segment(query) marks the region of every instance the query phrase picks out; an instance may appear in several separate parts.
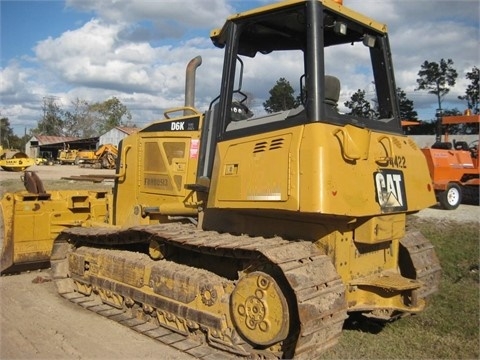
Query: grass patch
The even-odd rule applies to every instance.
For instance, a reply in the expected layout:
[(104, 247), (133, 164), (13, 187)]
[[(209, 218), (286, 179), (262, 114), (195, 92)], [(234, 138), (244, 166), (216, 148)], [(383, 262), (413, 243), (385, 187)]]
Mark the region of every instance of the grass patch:
[(425, 312), (382, 325), (366, 320), (345, 326), (343, 333), (338, 345), (324, 354), (321, 358), (330, 359), (479, 359), (479, 326), (479, 234), (478, 223), (433, 222), (411, 217), (409, 221), (409, 228), (415, 228), (421, 231), (434, 245), (442, 267), (442, 279), (439, 292), (432, 297)]

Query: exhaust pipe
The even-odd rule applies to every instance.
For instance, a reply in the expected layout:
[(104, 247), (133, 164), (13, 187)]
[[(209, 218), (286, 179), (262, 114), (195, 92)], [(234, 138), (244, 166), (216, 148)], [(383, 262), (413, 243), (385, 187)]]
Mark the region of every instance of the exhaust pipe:
[[(202, 60), (201, 56), (198, 56), (189, 61), (186, 70), (185, 94), (185, 107), (195, 107), (195, 77), (196, 69), (202, 64)], [(188, 115), (189, 111), (185, 110), (183, 115)]]

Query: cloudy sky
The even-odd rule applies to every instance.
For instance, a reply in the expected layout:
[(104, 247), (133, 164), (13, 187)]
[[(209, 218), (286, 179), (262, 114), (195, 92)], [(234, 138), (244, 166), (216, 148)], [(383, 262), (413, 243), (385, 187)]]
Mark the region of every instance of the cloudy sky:
[[(76, 98), (98, 103), (115, 96), (130, 109), (135, 125), (142, 127), (161, 117), (165, 109), (183, 104), (185, 66), (190, 59), (198, 55), (203, 57), (203, 65), (197, 71), (196, 106), (204, 110), (219, 91), (223, 51), (214, 47), (209, 38), (210, 29), (221, 26), (228, 15), (264, 4), (266, 1), (217, 0), (88, 0), (42, 1), (0, 0), (1, 25), (0, 106), (0, 117), (7, 117), (18, 136), (35, 127), (42, 114), (42, 105), (44, 97), (54, 97), (62, 108), (68, 109)], [(423, 62), (451, 58), (459, 75), (456, 85), (444, 99), (443, 107), (463, 110), (467, 104), (456, 97), (464, 94), (468, 81), (464, 76), (475, 66), (480, 67), (480, 39), (479, 20), (480, 8), (478, 0), (344, 0), (345, 5), (388, 25), (397, 84), (413, 102), (421, 120), (434, 119), (437, 97), (415, 90), (417, 74)], [(263, 87), (266, 96), (279, 77), (266, 67), (263, 79), (258, 79), (258, 87)], [(365, 88), (366, 84), (358, 84), (358, 88)]]

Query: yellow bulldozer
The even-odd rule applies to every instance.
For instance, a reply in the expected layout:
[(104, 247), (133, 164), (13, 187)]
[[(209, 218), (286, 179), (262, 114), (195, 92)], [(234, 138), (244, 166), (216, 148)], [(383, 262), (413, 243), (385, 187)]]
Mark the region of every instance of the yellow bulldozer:
[(79, 150), (77, 149), (70, 149), (68, 144), (65, 147), (64, 145), (64, 149), (59, 150), (57, 156), (57, 162), (61, 165), (66, 165), (64, 164), (72, 165), (76, 165), (77, 163), (77, 155)]
[(90, 166), (97, 169), (103, 168), (106, 169), (114, 169), (116, 165), (116, 160), (118, 156), (118, 150), (116, 146), (112, 144), (105, 144), (100, 146), (97, 150), (83, 150), (78, 152), (77, 155), (76, 163), (83, 167)]
[[(418, 232), (406, 231), (406, 216), (436, 203), (426, 160), (415, 142), (402, 133), (394, 74), (386, 26), (331, 0), (295, 0), (280, 2), (230, 16), (222, 28), (211, 31), (212, 44), (225, 50), (220, 92), (204, 113), (195, 107), (195, 75), (202, 58), (192, 59), (187, 66), (185, 105), (165, 111), (164, 118), (121, 140), (116, 178), (112, 191), (56, 191), (7, 193), (1, 202), (4, 218), (3, 272), (50, 261), (58, 291), (63, 297), (197, 357), (314, 358), (338, 341), (345, 319), (352, 313), (386, 321), (422, 311), (428, 298), (438, 290), (441, 269), (432, 244)], [(257, 64), (269, 64), (270, 70), (297, 71), (301, 92), (299, 107), (267, 114), (251, 106), (262, 81)], [(378, 117), (360, 117), (341, 113), (337, 104), (342, 84), (351, 80), (334, 71), (340, 61), (366, 70), (366, 82), (375, 84)]]

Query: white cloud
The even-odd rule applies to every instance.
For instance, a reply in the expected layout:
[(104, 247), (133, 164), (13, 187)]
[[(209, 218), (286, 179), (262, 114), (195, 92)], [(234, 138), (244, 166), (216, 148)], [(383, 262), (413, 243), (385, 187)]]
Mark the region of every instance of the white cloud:
[(65, 5), (84, 11), (93, 11), (100, 17), (109, 22), (125, 22), (134, 23), (140, 21), (150, 21), (163, 30), (169, 35), (173, 34), (169, 30), (174, 31), (176, 27), (180, 27), (185, 31), (192, 28), (217, 26), (222, 24), (224, 19), (233, 11), (224, 0), (194, 0), (184, 1), (180, 3), (176, 0), (149, 1), (145, 0), (117, 0), (113, 1), (95, 0), (86, 1), (84, 0), (67, 0)]
[(35, 72), (31, 69), (21, 67), (19, 63), (12, 61), (4, 68), (0, 70), (0, 117), (5, 117), (9, 118), (11, 126), (20, 134), (24, 132), (26, 127), (31, 128), (33, 124), (41, 117), (42, 98), (46, 93), (46, 87), (40, 82), (33, 80), (35, 76)]
[[(198, 55), (203, 56), (203, 63), (197, 72), (197, 106), (204, 110), (219, 91), (224, 51), (214, 48), (208, 36), (210, 29), (221, 26), (228, 15), (235, 12), (234, 6), (246, 6), (239, 1), (213, 0), (199, 0), (182, 2), (180, 7), (178, 1), (118, 0), (114, 1), (92, 0), (66, 0), (66, 6), (75, 11), (92, 12), (92, 19), (80, 27), (74, 27), (59, 36), (42, 39), (35, 47), (36, 60), (24, 63), (10, 63), (0, 70), (0, 89), (2, 116), (8, 116), (17, 133), (27, 124), (34, 128), (40, 115), (43, 96), (56, 95), (66, 107), (76, 97), (90, 101), (102, 101), (116, 95), (132, 112), (135, 120), (140, 126), (162, 117), (163, 108), (182, 105), (185, 80), (185, 67), (189, 60)], [(456, 98), (463, 94), (468, 83), (464, 78), (466, 72), (480, 64), (478, 45), (480, 41), (478, 26), (478, 1), (432, 0), (402, 1), (396, 0), (344, 0), (345, 5), (388, 25), (397, 85), (404, 89), (423, 118), (433, 118), (436, 105), (435, 96), (415, 91), (417, 74), (423, 61), (438, 61), (442, 58), (452, 58), (459, 75), (456, 86), (445, 99), (445, 105), (462, 109), (463, 103)], [(248, 69), (244, 79), (255, 83), (255, 104), (260, 107), (278, 78), (285, 77), (298, 92), (301, 64), (293, 62), (289, 56), (283, 55), (273, 60), (289, 66), (272, 66), (272, 60), (261, 59), (254, 70)], [(342, 101), (359, 88), (367, 89), (371, 80), (342, 61), (337, 61), (327, 70), (332, 74), (341, 74), (349, 79), (349, 86), (342, 87)], [(352, 48), (336, 55), (339, 59), (360, 56)]]
[[(209, 41), (195, 38), (174, 47), (169, 45), (154, 47), (145, 42), (139, 43), (130, 43), (118, 40), (118, 34), (128, 27), (128, 24), (111, 24), (95, 19), (78, 29), (66, 32), (56, 39), (49, 38), (39, 43), (35, 50), (39, 61), (52, 73), (71, 87), (90, 87), (92, 92), (96, 89), (106, 89), (112, 92), (137, 93), (143, 93), (169, 96), (174, 100), (178, 94), (183, 94), (183, 89), (185, 66), (189, 58), (205, 51), (204, 47), (211, 46)], [(222, 56), (220, 50), (217, 55)]]
[(478, 27), (480, 14), (478, 0), (462, 0), (458, 1), (450, 0), (433, 1), (429, 0), (404, 1), (394, 0), (370, 0), (366, 1), (354, 0), (351, 6), (364, 11), (379, 21), (384, 21), (388, 23), (389, 35), (392, 51), (397, 86), (401, 87), (407, 93), (407, 97), (414, 101), (415, 108), (422, 119), (434, 119), (437, 106), (437, 99), (435, 95), (428, 94), (424, 91), (415, 91), (420, 66), (425, 60), (438, 62), (442, 59), (452, 59), (458, 74), (456, 85), (443, 100), (442, 108), (456, 108), (462, 111), (467, 104), (457, 99), (458, 95), (464, 95), (465, 89), (468, 83), (465, 79), (465, 73), (472, 70), (473, 66), (480, 66), (480, 54), (478, 47), (480, 40), (480, 34)]

